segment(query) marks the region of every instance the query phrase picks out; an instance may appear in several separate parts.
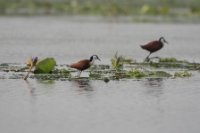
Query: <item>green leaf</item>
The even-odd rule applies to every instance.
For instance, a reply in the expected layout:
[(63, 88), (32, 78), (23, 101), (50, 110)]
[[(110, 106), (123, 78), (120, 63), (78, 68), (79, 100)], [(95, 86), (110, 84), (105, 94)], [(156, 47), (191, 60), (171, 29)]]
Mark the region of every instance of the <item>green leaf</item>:
[(40, 61), (36, 64), (36, 68), (34, 72), (34, 73), (38, 74), (39, 73), (50, 73), (54, 68), (56, 64), (56, 62), (54, 58), (46, 58)]

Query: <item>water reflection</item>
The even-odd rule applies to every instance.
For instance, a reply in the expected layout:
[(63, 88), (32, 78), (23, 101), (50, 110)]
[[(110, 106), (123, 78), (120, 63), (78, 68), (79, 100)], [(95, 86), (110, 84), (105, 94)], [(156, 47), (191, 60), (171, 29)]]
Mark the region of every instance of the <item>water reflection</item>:
[(156, 113), (156, 117), (154, 119), (155, 124), (159, 124), (163, 119), (165, 112), (165, 111), (161, 104), (163, 92), (164, 90), (163, 79), (159, 78), (150, 78), (146, 80), (143, 82), (144, 88), (143, 86), (144, 90), (145, 98), (148, 98), (148, 101), (151, 101), (151, 106), (153, 111), (154, 110)]
[(77, 80), (70, 81), (74, 83), (73, 84), (78, 91), (93, 91), (93, 88), (90, 83), (90, 80), (86, 79), (81, 79)]
[(28, 80), (24, 80), (27, 85), (28, 90), (29, 89), (31, 96), (34, 96), (35, 95), (35, 91), (36, 89)]
[(163, 94), (163, 79), (161, 78), (150, 78), (146, 80), (143, 82), (144, 87), (146, 88), (145, 93), (152, 96), (159, 97)]
[[(51, 92), (55, 85), (55, 81), (53, 80), (44, 80), (39, 79), (35, 80), (31, 80), (32, 82), (29, 81), (29, 80), (25, 80), (25, 82), (29, 91), (31, 96), (34, 97), (41, 95), (45, 95), (50, 92)], [(36, 84), (35, 82), (36, 80)]]
[(47, 85), (51, 85), (55, 83), (55, 80), (45, 80), (37, 79), (36, 81), (41, 84)]

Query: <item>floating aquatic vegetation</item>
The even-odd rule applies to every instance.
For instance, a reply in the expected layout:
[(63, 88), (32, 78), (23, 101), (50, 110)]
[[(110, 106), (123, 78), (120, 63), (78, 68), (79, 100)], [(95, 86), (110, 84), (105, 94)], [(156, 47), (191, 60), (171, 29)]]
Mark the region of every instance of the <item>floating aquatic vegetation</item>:
[(173, 63), (171, 62), (180, 63), (190, 63), (188, 61), (184, 60), (177, 60), (177, 59), (173, 57), (168, 57), (170, 58), (159, 58), (159, 62), (161, 63), (162, 62), (168, 62)]
[[(200, 64), (198, 63), (192, 63), (185, 60), (178, 60), (175, 58), (159, 58), (159, 60), (160, 61), (156, 62), (151, 61), (149, 64), (151, 67), (158, 68), (178, 68), (185, 69), (196, 70), (200, 68)], [(146, 64), (142, 64), (144, 65), (148, 65), (148, 64), (147, 62)]]
[(89, 77), (92, 79), (99, 79), (103, 77), (101, 73), (95, 73), (91, 71), (89, 74)]
[[(200, 69), (200, 63), (191, 63), (187, 61), (178, 60), (175, 58), (162, 58), (158, 60), (160, 61), (154, 62), (156, 60), (154, 60), (150, 62), (135, 62), (131, 61), (127, 63), (122, 56), (118, 56), (117, 53), (116, 53), (113, 59), (113, 64), (111, 65), (115, 64), (115, 68), (113, 70), (113, 66), (107, 65), (97, 65), (93, 66), (88, 70), (84, 72), (89, 73), (89, 77), (82, 77), (92, 80), (102, 80), (105, 82), (109, 82), (110, 80), (131, 79), (157, 78), (171, 78), (178, 77), (182, 78), (187, 77), (191, 77), (193, 71), (199, 71)], [(70, 80), (75, 80), (80, 78), (74, 77), (70, 73), (77, 72), (68, 68), (64, 68), (65, 65), (56, 65), (55, 67), (56, 61), (52, 58), (46, 58), (38, 63), (36, 67), (37, 67), (36, 72), (40, 70), (40, 74), (36, 73), (30, 75), (30, 78), (46, 80), (63, 80), (61, 81)], [(2, 63), (4, 64), (0, 64), (0, 79), (21, 79), (24, 77), (27, 67), (25, 67), (25, 64), (7, 63)]]
[(172, 75), (164, 71), (150, 71), (148, 72), (147, 72), (149, 77), (160, 77), (158, 78), (163, 77), (163, 78), (166, 77), (171, 77)]
[(128, 75), (132, 78), (138, 78), (153, 77), (159, 77), (157, 78), (163, 77), (161, 78), (167, 77), (171, 77), (172, 75), (164, 71), (149, 71), (136, 69), (132, 69), (134, 70), (128, 71)]
[(182, 78), (187, 77), (191, 77), (192, 75), (193, 74), (187, 71), (179, 71), (174, 73), (174, 77), (178, 77)]
[(72, 76), (71, 75), (59, 74), (33, 74), (35, 75), (31, 75), (29, 78), (37, 79), (48, 80), (55, 80), (64, 79), (68, 79)]
[(128, 71), (128, 75), (132, 78), (141, 78), (147, 76), (144, 72), (144, 71), (137, 69), (133, 69), (135, 70)]
[(92, 70), (98, 69), (101, 70), (110, 69), (110, 66), (108, 65), (93, 65), (89, 68)]
[(42, 60), (37, 63), (36, 66), (34, 73), (38, 74), (39, 73), (48, 73), (52, 72), (56, 64), (56, 62), (54, 58), (46, 58)]
[(132, 58), (123, 57), (122, 60), (123, 64), (129, 64), (136, 63), (136, 60), (130, 59)]
[(14, 63), (3, 63), (1, 64), (0, 65), (0, 71), (9, 72), (23, 72), (28, 68), (23, 65)]
[(173, 58), (159, 58), (159, 62), (177, 62), (177, 59), (172, 57)]
[(123, 57), (122, 56), (118, 56), (118, 55), (117, 51), (114, 56), (111, 60), (112, 68), (115, 68), (113, 69), (119, 70), (123, 68)]
[(70, 72), (70, 71), (66, 69), (62, 68), (62, 69), (55, 68), (57, 69), (52, 70), (52, 73), (55, 74), (68, 74), (69, 76)]
[(12, 79), (22, 79), (23, 78), (23, 74), (17, 74), (15, 73), (11, 75), (7, 78)]
[(126, 64), (132, 64), (136, 62), (137, 61), (132, 60), (132, 59), (121, 56), (119, 56), (117, 52), (116, 52), (114, 56), (111, 60), (112, 68), (118, 70), (122, 70), (125, 63)]
[(117, 80), (126, 78), (126, 79), (130, 78), (130, 75), (127, 74), (126, 71), (122, 70), (124, 71), (117, 71), (113, 73), (110, 77), (112, 79)]
[(0, 63), (0, 67), (8, 67), (10, 65), (7, 63), (2, 63), (1, 65)]
[(150, 62), (149, 64), (151, 67), (158, 68), (162, 68), (160, 67), (165, 68), (185, 68), (183, 67), (186, 66), (181, 63), (170, 62), (172, 63), (165, 62), (161, 63)]

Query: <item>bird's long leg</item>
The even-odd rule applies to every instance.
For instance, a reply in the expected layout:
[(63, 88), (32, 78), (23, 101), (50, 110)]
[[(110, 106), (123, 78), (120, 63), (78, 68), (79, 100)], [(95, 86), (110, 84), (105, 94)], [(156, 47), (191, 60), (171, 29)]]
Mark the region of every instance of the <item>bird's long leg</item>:
[(77, 77), (80, 77), (82, 71), (78, 71)]
[(149, 55), (145, 58), (145, 61), (149, 61), (149, 57), (152, 53), (150, 51)]

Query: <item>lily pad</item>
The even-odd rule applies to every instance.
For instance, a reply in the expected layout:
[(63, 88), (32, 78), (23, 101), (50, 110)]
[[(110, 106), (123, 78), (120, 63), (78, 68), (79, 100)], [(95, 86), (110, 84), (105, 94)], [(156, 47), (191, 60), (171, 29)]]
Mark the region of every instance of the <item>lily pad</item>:
[(39, 73), (48, 73), (52, 72), (52, 71), (54, 68), (56, 64), (56, 62), (54, 58), (46, 58), (42, 60), (37, 63), (36, 66), (34, 73), (38, 74)]

